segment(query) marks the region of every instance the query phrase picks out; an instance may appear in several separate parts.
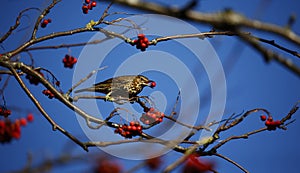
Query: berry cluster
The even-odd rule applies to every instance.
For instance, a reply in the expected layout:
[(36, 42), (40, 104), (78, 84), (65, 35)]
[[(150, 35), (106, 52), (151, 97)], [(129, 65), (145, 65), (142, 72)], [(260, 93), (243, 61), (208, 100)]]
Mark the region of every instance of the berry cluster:
[(8, 117), (11, 113), (11, 110), (7, 109), (4, 107), (0, 107), (0, 116)]
[(117, 133), (126, 138), (133, 138), (131, 137), (136, 136), (142, 133), (142, 126), (138, 123), (140, 122), (137, 122), (131, 121), (129, 125), (125, 124), (118, 127), (114, 132)]
[(82, 12), (85, 14), (87, 14), (89, 10), (92, 10), (94, 8), (92, 7), (96, 7), (97, 4), (96, 1), (92, 1), (92, 2), (89, 0), (85, 0), (85, 2), (82, 7)]
[(260, 118), (262, 121), (266, 121), (265, 124), (267, 126), (268, 130), (276, 130), (276, 128), (280, 126), (282, 123), (280, 120), (273, 120), (272, 116), (268, 116), (268, 117), (267, 119), (266, 115), (261, 115)]
[(48, 24), (52, 22), (53, 21), (49, 18), (50, 19), (45, 19), (41, 22), (40, 26), (43, 28), (45, 28)]
[(138, 39), (134, 40), (132, 45), (136, 45), (136, 48), (142, 50), (140, 51), (145, 51), (148, 47), (150, 43), (147, 37), (146, 38), (144, 34), (138, 34)]
[(64, 57), (62, 62), (63, 62), (65, 68), (71, 68), (72, 69), (75, 63), (76, 65), (77, 61), (77, 58), (74, 57), (70, 55), (66, 54), (65, 57)]
[[(26, 77), (26, 79), (28, 79), (30, 83), (31, 84), (38, 85), (39, 84), (39, 80), (35, 77), (31, 75), (27, 74)], [(44, 76), (44, 74), (39, 70), (41, 69), (35, 69), (35, 71), (41, 75), (43, 78)]]
[(13, 139), (19, 139), (21, 136), (21, 126), (23, 126), (23, 127), (27, 125), (27, 122), (32, 122), (33, 120), (33, 116), (32, 114), (28, 114), (26, 118), (24, 118), (16, 119), (13, 123), (10, 119), (0, 120), (0, 143), (7, 143), (11, 141)]
[(47, 96), (48, 96), (49, 100), (50, 99), (54, 98), (54, 94), (49, 90), (43, 90), (42, 93)]
[(165, 116), (163, 112), (160, 112), (156, 110), (152, 107), (145, 113), (143, 113), (140, 119), (140, 121), (147, 125), (155, 123), (159, 123), (163, 121), (163, 117)]

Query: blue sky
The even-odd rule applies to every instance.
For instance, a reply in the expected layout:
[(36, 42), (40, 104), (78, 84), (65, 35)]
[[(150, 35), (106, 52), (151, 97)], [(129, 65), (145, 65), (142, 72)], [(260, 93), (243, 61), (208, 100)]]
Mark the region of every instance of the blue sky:
[[(267, 108), (276, 120), (283, 117), (299, 99), (299, 92), (300, 82), (298, 77), (275, 62), (265, 63), (259, 54), (234, 37), (219, 36), (208, 40), (214, 48), (224, 68), (227, 88), (227, 94), (224, 118), (234, 113), (238, 113), (255, 108)], [(1, 165), (0, 172), (4, 172), (22, 168), (26, 165), (27, 153), (32, 153), (34, 163), (47, 158), (56, 158), (67, 147), (71, 146), (75, 153), (86, 155), (79, 147), (71, 145), (68, 139), (58, 132), (53, 132), (50, 125), (36, 110), (22, 91), (15, 81), (11, 80), (4, 94), (9, 107), (16, 107), (21, 109), (13, 112), (12, 116), (18, 118), (23, 116), (32, 111), (35, 116), (35, 122), (22, 129), (22, 139), (0, 146), (1, 155), (0, 159)], [(300, 157), (300, 153), (297, 149), (298, 145), (300, 127), (297, 120), (289, 126), (287, 131), (266, 132), (253, 136), (246, 140), (238, 140), (230, 142), (222, 147), (218, 151), (236, 161), (251, 172), (296, 172)], [(230, 8), (252, 19), (257, 19), (283, 26), (287, 23), (288, 17), (292, 14), (299, 16), (299, 2), (295, 0), (290, 0), (286, 2), (262, 0), (248, 1), (237, 1), (203, 0), (195, 9), (205, 12), (216, 12), (226, 8)], [(82, 0), (76, 1), (66, 0), (57, 5), (48, 16), (53, 22), (44, 29), (39, 30), (39, 36), (54, 32), (83, 26), (92, 19), (96, 19), (108, 3), (99, 2), (97, 7), (86, 16), (81, 13)], [(207, 114), (210, 107), (210, 99), (204, 100), (211, 96), (208, 77), (203, 68), (193, 58), (187, 59), (191, 55), (176, 42), (170, 41), (150, 47), (149, 51), (156, 50), (170, 52), (179, 57), (191, 70), (199, 87), (199, 92), (201, 96), (201, 115)], [(73, 70), (63, 68), (61, 61), (65, 54), (69, 53), (76, 57), (81, 57), (82, 47), (67, 49), (32, 51), (36, 66), (44, 66), (53, 71), (62, 83), (62, 88), (65, 92), (72, 84)], [(54, 100), (50, 100), (40, 93), (44, 87), (40, 86), (29, 86), (45, 108), (60, 125), (85, 141), (86, 137), (79, 124), (75, 115), (64, 106), (62, 106)], [(31, 1), (4, 0), (0, 11), (1, 17), (0, 34), (6, 32), (9, 26), (13, 24), (19, 11), (25, 8), (46, 6), (47, 1)], [(110, 67), (96, 75), (95, 80), (103, 80), (112, 76), (120, 63), (128, 56), (135, 54), (146, 56), (129, 45), (122, 44), (109, 54), (112, 58), (103, 62)], [(153, 71), (145, 72), (152, 79), (158, 81), (155, 90), (147, 89), (142, 92), (146, 95), (154, 91), (163, 92), (168, 100), (167, 111), (172, 107), (172, 97), (176, 98), (178, 87), (173, 87), (175, 81), (166, 75)], [(11, 38), (1, 45), (3, 49), (0, 52), (8, 51), (23, 43), (28, 37), (32, 23), (38, 14), (36, 11), (31, 11), (21, 19), (21, 30), (13, 34)], [(224, 133), (224, 137), (231, 135), (235, 135), (264, 126), (259, 119), (259, 114), (255, 114), (238, 126)], [(39, 45), (50, 45), (88, 41), (95, 33), (87, 33), (64, 38), (60, 38), (48, 41)], [(273, 39), (280, 44), (297, 51), (298, 47), (278, 37), (260, 32), (252, 31), (256, 35), (268, 39)], [(89, 168), (90, 164), (85, 163), (54, 169), (53, 172), (70, 172), (75, 170), (81, 172)], [(217, 169), (221, 172), (240, 172), (236, 167), (220, 159), (213, 158), (217, 163)], [(139, 14), (143, 12), (115, 5), (111, 8), (111, 12), (127, 12), (131, 14)], [(177, 153), (171, 152), (164, 156), (166, 165), (181, 155)], [(195, 27), (202, 32), (211, 30), (208, 26), (189, 22)], [(139, 162), (133, 161), (124, 161), (124, 166), (127, 170)], [(289, 56), (285, 53), (281, 53), (300, 66), (299, 58)], [(300, 23), (296, 20), (292, 28), (297, 34), (300, 27)], [(101, 54), (100, 46), (90, 46), (95, 52)], [(170, 3), (180, 6), (183, 1), (171, 1)], [(29, 58), (27, 54), (20, 54), (27, 63)], [(111, 107), (106, 107), (103, 111), (109, 113)], [(101, 107), (106, 105), (102, 102), (96, 102)], [(100, 152), (95, 147), (91, 152)], [(296, 113), (295, 118), (300, 114)]]

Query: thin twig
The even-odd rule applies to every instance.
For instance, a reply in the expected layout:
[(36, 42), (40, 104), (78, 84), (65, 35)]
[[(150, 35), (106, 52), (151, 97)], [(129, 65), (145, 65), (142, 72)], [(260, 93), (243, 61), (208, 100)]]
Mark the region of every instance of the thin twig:
[(93, 76), (96, 72), (104, 70), (104, 69), (108, 67), (106, 66), (99, 68), (94, 70), (88, 74), (85, 78), (82, 79), (70, 88), (66, 93), (67, 96), (70, 95), (70, 94), (74, 89), (87, 80), (91, 77), (92, 77), (92, 74)]
[(243, 172), (248, 173), (250, 172), (236, 162), (229, 158), (221, 154), (217, 153), (213, 153), (212, 155), (214, 155), (223, 159), (231, 163), (243, 171)]
[(69, 44), (52, 45), (46, 46), (40, 46), (30, 47), (23, 50), (25, 51), (39, 50), (48, 49), (55, 49), (64, 48), (77, 47), (84, 46), (88, 45), (99, 44), (105, 41), (111, 39), (106, 37), (106, 38), (99, 40), (95, 40), (88, 42), (77, 43)]
[(30, 10), (36, 10), (40, 11), (40, 9), (36, 8), (29, 8), (21, 11), (16, 19), (15, 24), (9, 28), (9, 29), (0, 39), (0, 43), (1, 43), (7, 39), (11, 34), (20, 24), (20, 20), (24, 13)]
[(289, 49), (280, 45), (275, 42), (275, 40), (268, 40), (263, 38), (255, 37), (256, 39), (260, 41), (271, 45), (286, 52), (290, 53), (290, 54), (299, 58), (300, 58), (300, 54), (296, 51)]
[(261, 46), (258, 42), (258, 40), (250, 36), (248, 36), (241, 34), (240, 37), (241, 38), (247, 43), (259, 52), (264, 56), (266, 62), (269, 62), (270, 60), (274, 60), (288, 69), (299, 77), (300, 77), (300, 67), (296, 66), (292, 61), (276, 53)]
[(234, 139), (248, 139), (249, 136), (262, 132), (267, 130), (267, 127), (264, 127), (250, 132), (248, 132), (242, 135), (236, 136), (231, 136), (224, 140), (223, 140), (216, 145), (211, 149), (211, 151), (215, 151), (223, 145), (230, 141)]

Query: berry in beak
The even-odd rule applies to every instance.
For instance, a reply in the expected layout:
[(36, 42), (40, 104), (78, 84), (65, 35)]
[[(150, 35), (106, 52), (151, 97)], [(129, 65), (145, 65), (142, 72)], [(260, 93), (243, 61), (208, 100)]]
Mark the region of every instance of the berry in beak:
[(156, 82), (152, 81), (149, 81), (149, 87), (154, 88), (156, 86)]

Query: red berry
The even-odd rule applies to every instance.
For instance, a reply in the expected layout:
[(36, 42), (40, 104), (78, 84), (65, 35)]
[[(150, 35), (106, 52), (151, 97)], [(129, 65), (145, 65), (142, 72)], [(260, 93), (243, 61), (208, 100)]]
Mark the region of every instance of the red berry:
[(17, 126), (21, 126), (19, 125), (21, 124), (19, 119), (16, 119), (15, 121), (15, 125)]
[(267, 117), (265, 116), (267, 115), (261, 115), (260, 117), (261, 121), (265, 121)]
[(90, 0), (85, 0), (85, 3), (89, 4), (90, 2)]
[(5, 122), (2, 120), (0, 120), (0, 129), (4, 129), (5, 127)]
[(156, 119), (156, 114), (153, 113), (151, 116), (151, 118)]
[(147, 37), (146, 36), (143, 40), (144, 43), (149, 44), (149, 41)]
[(137, 126), (137, 131), (139, 131), (139, 133), (142, 129), (142, 127), (141, 126)]
[(55, 84), (55, 85), (59, 87), (60, 85), (60, 81), (56, 81)]
[(154, 157), (156, 158), (149, 159), (145, 161), (147, 166), (152, 170), (156, 170), (161, 166), (162, 162), (160, 158), (161, 157)]
[(130, 131), (134, 130), (131, 128), (135, 126), (128, 126), (126, 130)]
[(49, 22), (50, 24), (51, 20), (52, 19), (44, 19), (41, 24), (41, 27), (44, 28), (48, 25)]
[(141, 48), (147, 48), (149, 46), (147, 44), (143, 43), (141, 44)]
[(115, 128), (114, 133), (119, 133), (119, 131), (120, 130), (116, 129)]
[(15, 122), (15, 124), (12, 124), (11, 135), (13, 138), (19, 139), (21, 135), (21, 130), (20, 123)]
[(134, 126), (135, 124), (134, 120), (133, 122), (132, 120), (130, 123), (130, 126)]
[(90, 3), (88, 6), (89, 11), (90, 10), (94, 9), (93, 8), (93, 7)]
[(44, 21), (43, 19), (43, 24), (46, 24), (46, 26), (49, 22), (46, 18)]
[(51, 23), (53, 21), (50, 19), (51, 18), (47, 19), (48, 23)]
[(88, 6), (84, 5), (82, 6), (82, 10), (88, 10)]
[(96, 1), (93, 1), (91, 4), (92, 7), (96, 7), (97, 4)]
[(124, 131), (123, 130), (120, 134), (121, 136), (126, 137), (126, 132)]
[(137, 129), (137, 127), (136, 126), (132, 126), (132, 131), (136, 131)]
[(138, 39), (139, 39), (141, 40), (145, 38), (145, 35), (143, 34), (138, 34)]
[(77, 63), (77, 58), (73, 57), (71, 58), (73, 58), (72, 61), (73, 64)]
[(269, 126), (273, 123), (271, 121), (267, 120), (265, 123), (266, 126)]
[(273, 120), (273, 119), (270, 115), (267, 120), (268, 121), (272, 122)]
[(21, 118), (20, 121), (20, 125), (22, 126), (26, 126), (27, 124), (27, 120), (25, 118)]
[(86, 14), (87, 14), (89, 9), (88, 6), (84, 5), (83, 4), (82, 9), (83, 13)]
[(73, 68), (74, 64), (77, 63), (77, 58), (74, 57), (67, 54), (66, 54), (62, 61), (64, 65), (64, 67), (69, 68)]
[(28, 116), (26, 117), (28, 122), (32, 122), (34, 119), (33, 114), (29, 113), (31, 114), (26, 115)]
[(21, 137), (21, 133), (20, 132), (16, 132), (14, 130), (11, 134), (12, 137), (16, 139), (19, 139)]
[(161, 118), (159, 118), (158, 122), (162, 122), (164, 120)]
[(5, 117), (9, 116), (11, 114), (11, 110), (4, 110), (3, 114), (4, 114)]
[(152, 106), (149, 111), (152, 112), (155, 110)]
[(272, 123), (274, 126), (278, 126), (281, 125), (281, 121), (279, 120), (275, 120), (277, 121), (273, 121)]
[(152, 88), (156, 86), (156, 82), (151, 82), (150, 87)]

